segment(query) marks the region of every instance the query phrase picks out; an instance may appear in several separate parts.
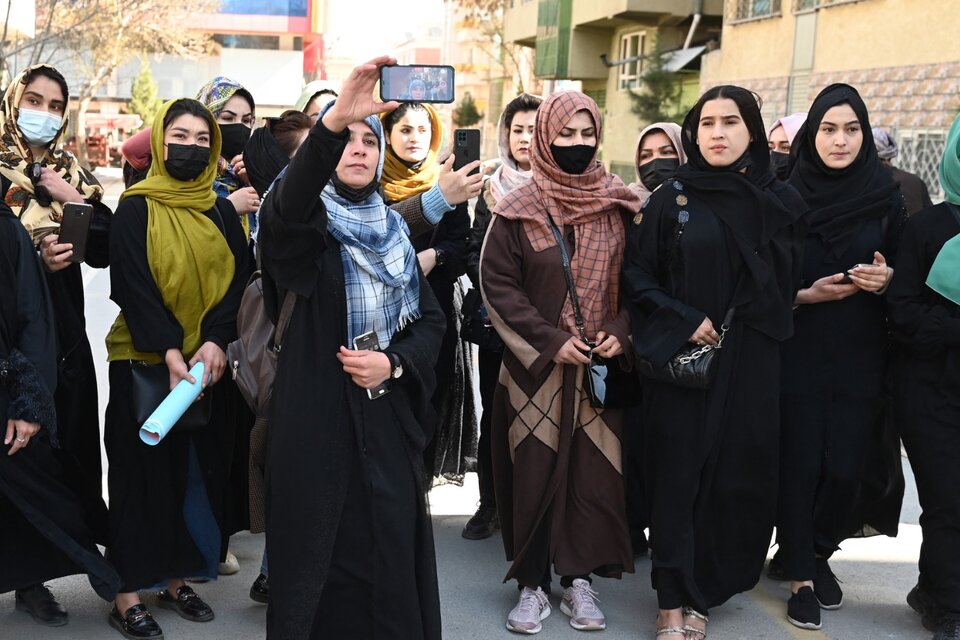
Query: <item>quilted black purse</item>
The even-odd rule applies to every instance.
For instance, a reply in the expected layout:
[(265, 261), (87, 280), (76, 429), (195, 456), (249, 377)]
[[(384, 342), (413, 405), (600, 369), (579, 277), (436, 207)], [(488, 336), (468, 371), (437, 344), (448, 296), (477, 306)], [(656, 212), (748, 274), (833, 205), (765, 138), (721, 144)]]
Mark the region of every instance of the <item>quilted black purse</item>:
[(636, 370), (644, 377), (690, 389), (707, 389), (712, 385), (715, 373), (717, 353), (723, 348), (724, 338), (730, 327), (735, 310), (731, 308), (727, 313), (721, 326), (720, 337), (717, 345), (698, 345), (688, 343), (674, 354), (663, 367), (658, 367), (647, 360), (638, 358), (635, 363)]

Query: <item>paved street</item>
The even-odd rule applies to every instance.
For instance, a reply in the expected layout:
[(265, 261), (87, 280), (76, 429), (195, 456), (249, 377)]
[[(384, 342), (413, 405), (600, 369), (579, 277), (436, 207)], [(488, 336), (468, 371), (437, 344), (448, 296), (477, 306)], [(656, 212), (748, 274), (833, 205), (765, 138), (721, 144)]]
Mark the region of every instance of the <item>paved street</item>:
[[(914, 583), (920, 542), (919, 509), (912, 478), (907, 464), (908, 488), (899, 538), (848, 541), (832, 562), (846, 595), (844, 609), (824, 613), (823, 632), (800, 631), (785, 621), (786, 586), (763, 578), (755, 590), (737, 597), (711, 613), (710, 640), (771, 639), (915, 640), (929, 637), (903, 599)], [(504, 630), (505, 615), (515, 602), (516, 588), (500, 583), (507, 568), (498, 536), (481, 542), (464, 541), (459, 534), (477, 499), (476, 478), (471, 473), (464, 487), (443, 486), (431, 495), (443, 610), (444, 637), (451, 640), (481, 640), (518, 637)], [(190, 624), (169, 611), (153, 609), (169, 640), (217, 639), (248, 640), (263, 638), (265, 608), (250, 601), (246, 592), (256, 576), (263, 542), (261, 536), (238, 535), (232, 546), (241, 563), (241, 573), (197, 588), (218, 614), (215, 621), (205, 624)], [(58, 580), (49, 584), (71, 613), (70, 625), (50, 630), (37, 626), (26, 614), (14, 611), (13, 593), (0, 596), (0, 640), (113, 640), (121, 637), (105, 623), (110, 606), (97, 598), (82, 577)], [(620, 581), (598, 580), (595, 585), (608, 620), (608, 630), (594, 636), (609, 640), (652, 639), (657, 600), (649, 584), (649, 559), (637, 561), (636, 573)], [(106, 381), (103, 339), (117, 312), (109, 299), (109, 274), (104, 271), (85, 271), (89, 332), (101, 380)], [(540, 638), (572, 639), (584, 637), (569, 627), (554, 598), (554, 613), (545, 623)], [(106, 384), (100, 384), (101, 409), (107, 401)], [(115, 205), (116, 185), (109, 189)]]

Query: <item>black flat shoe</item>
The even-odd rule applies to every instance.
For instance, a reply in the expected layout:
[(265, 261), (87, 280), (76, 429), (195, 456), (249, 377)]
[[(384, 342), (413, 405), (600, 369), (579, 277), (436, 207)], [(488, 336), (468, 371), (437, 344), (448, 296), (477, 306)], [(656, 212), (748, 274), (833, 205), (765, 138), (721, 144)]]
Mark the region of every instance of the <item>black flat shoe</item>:
[(15, 608), (30, 614), (37, 623), (45, 626), (54, 627), (65, 626), (68, 622), (68, 614), (64, 607), (58, 603), (49, 589), (43, 583), (25, 589), (15, 590)]
[(462, 537), (471, 540), (481, 540), (489, 537), (499, 529), (499, 521), (497, 511), (495, 506), (481, 505), (476, 512), (467, 522), (462, 532)]
[(909, 593), (906, 598), (907, 603), (916, 613), (920, 615), (923, 627), (932, 632), (937, 630), (937, 626), (940, 616), (940, 611), (938, 606), (933, 598), (921, 585), (919, 580), (917, 584)]
[(128, 609), (122, 618), (117, 608), (113, 607), (108, 617), (109, 624), (116, 629), (128, 640), (164, 640), (163, 632), (150, 613), (143, 604), (136, 604)]
[(270, 596), (268, 578), (260, 573), (250, 589), (249, 596), (255, 602), (263, 604), (270, 604)]
[(167, 589), (158, 593), (158, 605), (163, 608), (175, 610), (182, 618), (194, 622), (207, 622), (213, 620), (215, 616), (211, 608), (188, 586), (182, 586), (177, 589), (176, 597), (172, 596)]

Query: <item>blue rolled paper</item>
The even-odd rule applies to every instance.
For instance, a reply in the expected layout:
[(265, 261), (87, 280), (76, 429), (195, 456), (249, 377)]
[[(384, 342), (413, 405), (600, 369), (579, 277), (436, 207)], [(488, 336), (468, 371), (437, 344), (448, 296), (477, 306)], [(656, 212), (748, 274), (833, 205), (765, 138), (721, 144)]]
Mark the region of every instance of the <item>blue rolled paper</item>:
[(155, 446), (165, 437), (187, 410), (203, 391), (204, 368), (203, 361), (196, 363), (190, 371), (196, 382), (191, 384), (188, 380), (181, 380), (164, 400), (154, 411), (142, 426), (139, 432), (140, 439), (148, 445)]

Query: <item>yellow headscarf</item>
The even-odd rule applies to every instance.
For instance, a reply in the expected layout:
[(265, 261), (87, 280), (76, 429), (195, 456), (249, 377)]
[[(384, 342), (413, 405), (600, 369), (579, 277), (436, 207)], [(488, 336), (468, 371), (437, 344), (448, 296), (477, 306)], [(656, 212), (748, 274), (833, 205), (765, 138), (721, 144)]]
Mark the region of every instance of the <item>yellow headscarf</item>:
[[(438, 182), (441, 166), (438, 161), (438, 156), (443, 137), (443, 126), (436, 111), (430, 104), (418, 103), (427, 111), (431, 125), (431, 140), (428, 154), (417, 170), (410, 168), (390, 149), (386, 154), (381, 182), (387, 202), (398, 202), (428, 191)], [(384, 122), (391, 112), (380, 115)], [(389, 134), (385, 128), (385, 133), (389, 138)]]
[[(5, 202), (20, 219), (36, 245), (45, 236), (58, 231), (62, 219), (63, 211), (61, 203), (53, 201), (49, 207), (42, 206), (35, 200), (33, 184), (27, 174), (27, 167), (34, 162), (39, 162), (56, 173), (79, 192), (87, 201), (96, 202), (102, 199), (103, 190), (94, 176), (80, 166), (75, 157), (68, 152), (57, 148), (67, 129), (68, 119), (65, 112), (59, 132), (46, 146), (44, 157), (34, 158), (30, 146), (24, 138), (18, 127), (19, 105), (27, 85), (27, 77), (39, 68), (56, 69), (44, 64), (29, 67), (16, 77), (6, 91), (0, 104), (0, 173), (12, 183), (5, 197)], [(68, 96), (64, 96), (65, 108)]]
[[(154, 160), (145, 179), (125, 191), (121, 199), (136, 195), (145, 196), (148, 208), (147, 237), (147, 259), (167, 309), (171, 311), (183, 328), (184, 338), (181, 348), (185, 358), (190, 358), (201, 345), (201, 323), (205, 317), (225, 296), (234, 277), (235, 267), (233, 254), (222, 232), (204, 213), (214, 207), (216, 196), (212, 189), (221, 148), (220, 130), (214, 123), (211, 127), (210, 161), (201, 175), (194, 181), (177, 180), (168, 174), (164, 162), (164, 118), (175, 100), (163, 105), (154, 122), (151, 133), (151, 149)], [(129, 329), (121, 312), (107, 336), (108, 360), (139, 360), (151, 363), (163, 362), (158, 353), (140, 353), (135, 349)]]

